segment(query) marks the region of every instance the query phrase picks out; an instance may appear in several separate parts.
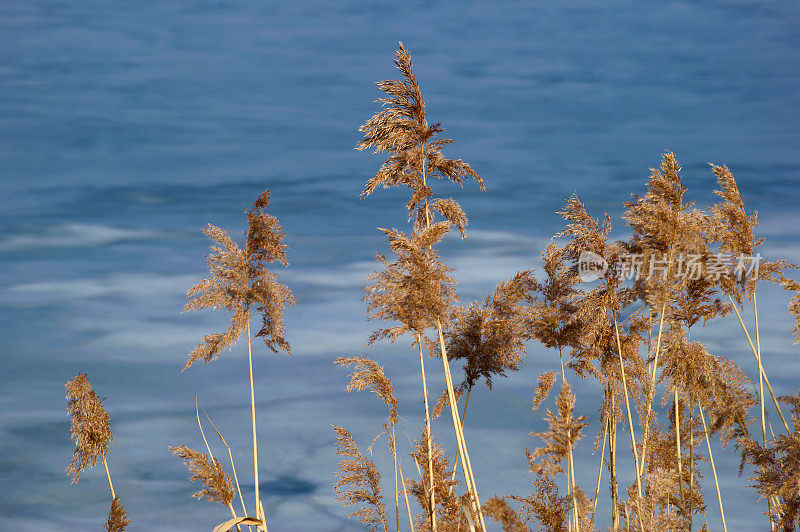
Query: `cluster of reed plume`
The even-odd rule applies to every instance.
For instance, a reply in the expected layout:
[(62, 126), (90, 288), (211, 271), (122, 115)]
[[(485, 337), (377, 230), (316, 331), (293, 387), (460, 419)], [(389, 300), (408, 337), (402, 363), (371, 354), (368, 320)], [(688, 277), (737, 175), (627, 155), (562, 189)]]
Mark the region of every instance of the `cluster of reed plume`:
[[(379, 82), (381, 109), (360, 128), (364, 138), (357, 147), (388, 155), (361, 195), (367, 197), (380, 187), (408, 186), (408, 231), (385, 229), (391, 255), (375, 254), (381, 269), (369, 277), (365, 295), (368, 318), (389, 322), (370, 336), (369, 342), (407, 338), (420, 366), (422, 430), (408, 453), (415, 473), (403, 474), (403, 459), (395, 434), (400, 419), (393, 385), (378, 362), (363, 356), (339, 357), (335, 364), (353, 369), (346, 391), (371, 390), (385, 403), (388, 412), (378, 437), (385, 435), (394, 466), (394, 509), (388, 509), (382, 493), (382, 477), (371, 457), (376, 437), (365, 455), (345, 428), (334, 426), (340, 463), (334, 490), (339, 501), (369, 530), (484, 531), (492, 518), (506, 531), (541, 530), (585, 532), (600, 527), (597, 508), (604, 469), (609, 472), (610, 526), (615, 530), (727, 530), (722, 494), (712, 452), (711, 438), (735, 445), (760, 499), (766, 499), (767, 521), (772, 530), (793, 530), (800, 517), (800, 395), (777, 398), (763, 367), (756, 290), (759, 281), (775, 283), (794, 294), (788, 308), (798, 321), (793, 333), (800, 338), (800, 284), (784, 276), (786, 261), (759, 261), (757, 269), (722, 270), (711, 276), (708, 266), (719, 252), (737, 257), (756, 257), (761, 241), (755, 236), (756, 214), (748, 215), (728, 167), (711, 165), (719, 186), (719, 202), (703, 211), (687, 200), (675, 154), (665, 153), (659, 166), (651, 169), (645, 193), (626, 202), (623, 219), (633, 232), (628, 241), (611, 241), (611, 218), (594, 219), (575, 195), (559, 213), (566, 225), (543, 249), (541, 277), (526, 269), (500, 285), (482, 301), (459, 307), (453, 269), (442, 261), (436, 247), (452, 229), (466, 239), (467, 216), (455, 199), (435, 197), (431, 184), (440, 181), (484, 183), (467, 162), (443, 156), (443, 146), (452, 143), (439, 123), (429, 124), (408, 51), (401, 43), (394, 60), (402, 78)], [(196, 413), (208, 454), (183, 446), (170, 448), (205, 487), (194, 495), (226, 505), (233, 517), (215, 528), (220, 531), (247, 525), (266, 531), (267, 521), (260, 498), (251, 340), (259, 336), (270, 351), (291, 353), (284, 335), (283, 310), (295, 301), (290, 291), (265, 267), (272, 262), (287, 264), (283, 234), (275, 218), (263, 212), (270, 199), (265, 191), (246, 214), (248, 224), (242, 249), (222, 229), (209, 225), (204, 232), (216, 243), (208, 260), (211, 276), (191, 288), (185, 310), (215, 308), (233, 313), (226, 332), (208, 335), (190, 354), (185, 369), (198, 361), (210, 362), (247, 332), (250, 378), (255, 516), (248, 516), (230, 450), (220, 432), (214, 428), (228, 452), (233, 479), (213, 455)], [(482, 381), (491, 389), (493, 380), (518, 370), (531, 340), (559, 352), (552, 369), (541, 375), (533, 392), (533, 409), (541, 407), (558, 381), (554, 410), (546, 410), (547, 431), (534, 435), (542, 444), (526, 454), (533, 477), (531, 494), (489, 498), (482, 504), (463, 427), (471, 390)], [(67, 386), (76, 456), (67, 471), (76, 477), (101, 456), (105, 465), (111, 437), (110, 419), (81, 372)], [(589, 422), (575, 413), (575, 398), (568, 379), (595, 379), (603, 392), (593, 452), (600, 449), (596, 484), (588, 495), (575, 481), (577, 444)], [(696, 336), (708, 322), (734, 314), (755, 362), (743, 370), (725, 356), (711, 354)], [(608, 267), (594, 285), (581, 283), (577, 264), (585, 251), (604, 258)], [(708, 460), (713, 476), (720, 525), (709, 526), (700, 468)], [(430, 420), (449, 410), (453, 433), (452, 459), (434, 437)], [(426, 358), (441, 360), (444, 391), (433, 400), (427, 391)], [(123, 530), (129, 522), (113, 490), (107, 530)], [(626, 279), (626, 257), (641, 256), (631, 280)], [(620, 486), (617, 468), (628, 468), (635, 482)], [(701, 274), (688, 276), (685, 259), (692, 256)], [(254, 314), (261, 317), (261, 329), (253, 336), (249, 325)], [(754, 322), (747, 326), (743, 312), (751, 306)], [(768, 413), (776, 412), (781, 423), (774, 428)], [(451, 360), (462, 366), (454, 381)], [(242, 516), (233, 507), (238, 493)], [(757, 375), (751, 383), (745, 370)]]

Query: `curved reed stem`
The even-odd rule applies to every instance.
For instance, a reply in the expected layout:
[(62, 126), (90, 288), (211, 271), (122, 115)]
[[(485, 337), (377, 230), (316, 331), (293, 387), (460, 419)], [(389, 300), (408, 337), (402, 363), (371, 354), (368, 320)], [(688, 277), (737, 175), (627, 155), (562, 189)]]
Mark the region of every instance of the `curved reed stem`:
[(704, 430), (704, 434), (707, 445), (711, 467), (715, 482), (716, 491), (720, 512), (723, 529), (724, 532), (727, 532), (727, 529), (722, 500), (715, 464), (709, 438), (708, 431), (702, 407), (698, 402), (698, 407)]
[(638, 465), (639, 463), (629, 400), (629, 396), (624, 364), (623, 363), (621, 343), (619, 333), (618, 323), (615, 315), (614, 319), (615, 331), (621, 375), (625, 398), (625, 403), (628, 421), (628, 425), (632, 448), (633, 453), (638, 495), (637, 506), (637, 514), (639, 517), (640, 528), (642, 528), (642, 520), (640, 502), (642, 499), (641, 477)]
[(441, 321), (437, 318), (437, 327), (440, 346), (446, 383), (454, 429), (465, 478), (466, 486), (471, 495), (474, 510), (480, 524), (481, 530), (486, 530), (481, 504), (475, 484), (474, 478), (464, 438), (456, 402), (443, 334)]
[(747, 339), (758, 365), (760, 375), (762, 375), (780, 418), (788, 434), (791, 435), (791, 431), (783, 414), (779, 403), (775, 395), (768, 378), (763, 368), (762, 361), (758, 351), (754, 345), (752, 340), (737, 307), (729, 293), (728, 297), (734, 309), (742, 329)]

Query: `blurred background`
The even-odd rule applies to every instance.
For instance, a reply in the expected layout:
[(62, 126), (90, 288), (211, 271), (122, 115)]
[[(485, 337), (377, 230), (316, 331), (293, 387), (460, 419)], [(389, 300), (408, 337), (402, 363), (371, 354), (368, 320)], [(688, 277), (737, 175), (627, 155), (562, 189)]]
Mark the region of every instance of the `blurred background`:
[[(331, 366), (336, 355), (363, 354), (377, 357), (396, 386), (404, 419), (398, 436), (403, 454), (423, 428), (417, 364), (407, 341), (364, 347), (374, 323), (365, 321), (362, 289), (385, 240), (375, 227), (404, 227), (406, 192), (378, 190), (369, 200), (357, 196), (383, 160), (353, 149), (359, 138), (357, 127), (377, 109), (375, 81), (397, 75), (391, 59), (399, 39), (410, 48), (431, 121), (441, 121), (456, 142), (445, 153), (468, 161), (487, 183), (486, 192), (442, 184), (437, 193), (460, 200), (471, 220), (468, 241), (447, 240), (443, 255), (455, 268), (461, 297), (467, 304), (519, 270), (539, 266), (539, 253), (560, 224), (555, 212), (576, 191), (597, 217), (607, 210), (615, 220), (614, 237), (626, 237), (620, 204), (643, 190), (649, 166), (658, 164), (664, 148), (676, 151), (690, 195), (702, 207), (713, 201), (714, 178), (706, 163), (727, 163), (736, 177), (749, 210), (758, 210), (765, 255), (800, 262), (800, 174), (800, 7), (795, 1), (612, 2), (312, 2), (194, 1), (113, 3), (4, 0), (0, 5), (0, 268), (0, 529), (99, 530), (110, 503), (102, 467), (83, 474), (80, 484), (70, 486), (64, 471), (72, 453), (62, 387), (78, 370), (86, 372), (113, 418), (114, 437), (108, 461), (117, 491), (133, 520), (130, 530), (206, 530), (230, 515), (219, 505), (194, 501), (183, 464), (167, 452), (167, 445), (203, 446), (195, 421), (195, 396), (231, 443), (247, 493), (250, 435), (246, 348), (241, 343), (216, 362), (180, 373), (187, 354), (205, 333), (225, 328), (228, 316), (215, 312), (180, 314), (187, 289), (206, 274), (204, 225), (209, 222), (240, 235), (244, 211), (266, 187), (273, 191), (271, 209), (287, 232), (291, 266), (278, 272), (300, 301), (286, 316), (293, 357), (272, 355), (256, 343), (255, 362), (262, 492), (271, 530), (358, 530), (331, 493), (337, 461), (330, 424), (346, 425), (364, 447), (378, 431), (385, 409), (372, 394), (345, 395), (347, 372)], [(472, 394), (466, 432), (481, 494), (528, 494), (531, 480), (523, 450), (538, 445), (527, 433), (543, 429), (542, 412), (530, 412), (530, 397), (539, 372), (555, 368), (558, 356), (532, 344), (521, 372)], [(760, 300), (765, 367), (778, 394), (794, 393), (800, 380), (785, 292), (765, 288)], [(731, 530), (763, 529), (765, 506), (736, 474), (738, 459), (732, 447), (716, 451)], [(589, 434), (577, 448), (578, 482), (593, 492), (598, 459), (591, 455), (599, 397), (594, 385), (577, 384), (578, 410), (593, 422)], [(697, 335), (716, 353), (729, 355), (753, 376), (753, 360), (736, 322), (729, 318)], [(706, 484), (709, 524), (719, 523), (710, 472)], [(438, 395), (444, 380), (432, 360), (429, 386)], [(380, 467), (389, 465), (384, 441), (373, 455)], [(441, 421), (434, 426), (446, 444), (453, 430)]]

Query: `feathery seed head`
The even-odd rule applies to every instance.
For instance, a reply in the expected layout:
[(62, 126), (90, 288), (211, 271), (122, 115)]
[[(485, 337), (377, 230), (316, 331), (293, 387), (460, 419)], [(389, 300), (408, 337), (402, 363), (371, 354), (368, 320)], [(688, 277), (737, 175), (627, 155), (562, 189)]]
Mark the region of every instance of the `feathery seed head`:
[(247, 329), (253, 305), (262, 318), (262, 327), (254, 336), (262, 338), (268, 348), (274, 352), (283, 351), (291, 355), (290, 346), (284, 337), (285, 331), (283, 316), (286, 306), (295, 305), (296, 301), (290, 289), (276, 281), (276, 275), (267, 269), (268, 264), (274, 262), (287, 265), (286, 251), (287, 247), (283, 242), (284, 234), (276, 218), (262, 211), (269, 203), (269, 190), (261, 194), (250, 210), (246, 211), (248, 226), (245, 232), (245, 248), (240, 248), (223, 229), (209, 224), (203, 231), (213, 241), (212, 252), (207, 258), (211, 276), (199, 282), (187, 292), (188, 301), (183, 311), (212, 308), (225, 310), (232, 313), (229, 326), (225, 332), (208, 334), (190, 354), (184, 370), (199, 361), (206, 363), (216, 359), (223, 349), (231, 347)]
[(192, 474), (190, 482), (200, 481), (205, 487), (191, 496), (199, 500), (205, 497), (212, 501), (217, 502), (225, 506), (229, 506), (233, 500), (236, 494), (231, 477), (225, 473), (218, 459), (212, 457), (183, 445), (169, 447), (170, 452), (182, 458), (187, 468)]
[(375, 360), (360, 356), (338, 357), (334, 363), (342, 367), (355, 366), (355, 370), (351, 375), (351, 379), (345, 390), (349, 392), (354, 390), (358, 391), (370, 389), (389, 407), (389, 421), (392, 426), (398, 421), (397, 404), (392, 383), (385, 375), (381, 366)]
[(126, 527), (131, 523), (124, 508), (119, 499), (120, 498), (114, 498), (112, 502), (105, 526), (105, 530), (108, 532), (125, 532)]
[(72, 460), (66, 469), (67, 474), (73, 476), (72, 482), (78, 482), (81, 473), (86, 469), (93, 467), (98, 459), (106, 456), (108, 452), (108, 447), (113, 438), (111, 428), (111, 418), (102, 406), (102, 401), (95, 393), (85, 374), (78, 371), (74, 379), (66, 383), (67, 410), (71, 423), (71, 437), (76, 446)]
[(361, 506), (347, 517), (357, 517), (362, 524), (372, 532), (376, 532), (380, 528), (385, 532), (388, 528), (388, 519), (385, 505), (381, 491), (381, 476), (372, 460), (365, 458), (358, 448), (349, 432), (341, 427), (333, 426), (337, 436), (337, 454), (342, 457), (336, 475), (339, 479), (334, 486), (334, 491), (337, 496), (337, 501), (341, 502), (345, 508), (352, 506)]

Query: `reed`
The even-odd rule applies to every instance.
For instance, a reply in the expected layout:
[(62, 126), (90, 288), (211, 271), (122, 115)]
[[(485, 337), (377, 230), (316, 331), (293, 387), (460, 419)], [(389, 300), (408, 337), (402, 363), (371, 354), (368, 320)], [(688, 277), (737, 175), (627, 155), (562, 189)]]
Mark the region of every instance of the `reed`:
[(110, 416), (101, 404), (102, 400), (95, 392), (85, 373), (77, 372), (74, 378), (65, 384), (67, 405), (67, 412), (70, 418), (70, 435), (75, 445), (72, 459), (66, 469), (67, 476), (73, 476), (71, 483), (78, 482), (82, 472), (95, 466), (98, 458), (102, 460), (107, 478), (112, 501), (105, 525), (106, 530), (112, 532), (124, 532), (130, 523), (127, 513), (115, 492), (107, 461), (109, 446), (113, 439)]
[[(381, 322), (367, 342), (408, 340), (410, 367), (420, 366), (419, 413), (403, 420), (393, 384), (380, 362), (364, 355), (338, 357), (333, 363), (351, 372), (345, 391), (373, 391), (388, 411), (364, 453), (348, 429), (333, 424), (339, 465), (333, 489), (337, 499), (367, 530), (427, 532), (487, 531), (487, 516), (507, 531), (543, 530), (585, 532), (610, 526), (613, 530), (727, 530), (724, 492), (712, 451), (712, 438), (740, 455), (740, 469), (765, 505), (771, 530), (794, 530), (800, 519), (800, 394), (779, 397), (767, 376), (768, 354), (762, 350), (757, 291), (761, 283), (774, 283), (791, 294), (788, 309), (797, 322), (792, 332), (800, 342), (800, 284), (786, 276), (795, 267), (783, 260), (762, 260), (752, 266), (762, 241), (756, 234), (757, 213), (748, 214), (730, 168), (712, 165), (718, 202), (704, 209), (690, 202), (676, 155), (666, 151), (645, 180), (645, 190), (622, 204), (627, 239), (613, 240), (611, 216), (594, 217), (576, 193), (557, 212), (564, 226), (542, 249), (542, 271), (521, 270), (479, 300), (461, 303), (455, 271), (441, 254), (441, 242), (453, 230), (465, 241), (468, 218), (456, 199), (437, 196), (440, 184), (461, 186), (473, 179), (482, 191), (485, 183), (467, 162), (443, 155), (450, 143), (440, 123), (430, 124), (408, 50), (401, 42), (394, 58), (401, 78), (379, 82), (381, 108), (358, 129), (364, 135), (358, 147), (387, 157), (360, 194), (366, 198), (380, 188), (408, 187), (410, 195), (405, 207), (409, 228), (378, 228), (387, 239), (388, 251), (376, 253), (377, 265), (364, 291), (367, 319)], [(249, 516), (229, 444), (206, 414), (228, 455), (233, 478), (213, 454), (196, 406), (196, 416), (206, 453), (184, 445), (169, 447), (185, 464), (200, 489), (192, 496), (225, 505), (232, 517), (213, 528), (220, 532), (245, 526), (268, 530), (260, 491), (254, 368), (254, 340), (261, 338), (269, 352), (291, 354), (283, 320), (284, 312), (296, 299), (267, 266), (288, 264), (284, 234), (276, 218), (264, 212), (271, 198), (266, 190), (247, 211), (243, 245), (237, 244), (223, 229), (209, 224), (203, 232), (214, 241), (207, 259), (210, 276), (189, 289), (185, 310), (216, 309), (231, 313), (226, 331), (205, 335), (189, 355), (183, 370), (213, 361), (247, 335), (255, 516)], [(481, 497), (473, 465), (490, 458), (470, 453), (465, 422), (469, 406), (485, 396), (470, 394), (479, 385), (491, 390), (498, 379), (513, 377), (524, 362), (532, 341), (550, 350), (544, 370), (532, 387), (532, 409), (545, 409), (546, 430), (531, 433), (537, 446), (524, 451), (532, 481), (530, 493)], [(112, 421), (84, 373), (79, 372), (65, 386), (74, 452), (66, 471), (73, 481), (102, 460), (112, 495), (106, 530), (123, 531), (130, 522), (112, 484), (108, 460)], [(591, 382), (599, 409), (592, 453), (601, 448), (594, 496), (588, 497), (576, 480), (587, 463), (580, 445), (590, 419), (577, 413), (573, 385), (581, 379)], [(755, 361), (753, 379), (728, 357), (710, 352), (702, 340), (706, 324), (735, 316)], [(382, 493), (384, 478), (372, 458), (377, 442), (385, 436), (391, 457), (394, 513)], [(710, 461), (720, 522), (708, 522), (701, 463)], [(449, 445), (433, 421), (448, 409), (454, 437)], [(626, 467), (629, 452), (633, 467), (632, 483), (624, 485), (616, 469)], [(601, 496), (609, 501), (610, 515), (604, 524), (597, 511)], [(417, 441), (397, 442), (405, 424), (411, 424)], [(442, 372), (426, 373), (425, 358), (441, 359)], [(417, 474), (403, 475), (403, 458), (413, 460)], [(587, 277), (586, 256), (603, 264)], [(776, 436), (769, 417), (778, 416), (784, 429)], [(438, 399), (431, 409), (429, 387), (435, 382)], [(758, 419), (761, 437), (751, 437), (750, 427)], [(608, 470), (608, 491), (601, 490), (604, 469)], [(252, 318), (261, 318), (257, 332), (251, 333)], [(752, 326), (744, 322), (752, 305)], [(243, 516), (233, 507), (237, 495)], [(550, 393), (560, 379), (558, 394)]]

